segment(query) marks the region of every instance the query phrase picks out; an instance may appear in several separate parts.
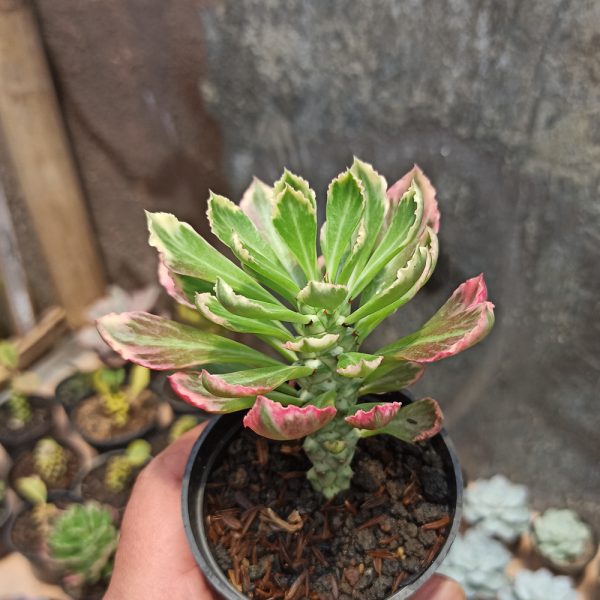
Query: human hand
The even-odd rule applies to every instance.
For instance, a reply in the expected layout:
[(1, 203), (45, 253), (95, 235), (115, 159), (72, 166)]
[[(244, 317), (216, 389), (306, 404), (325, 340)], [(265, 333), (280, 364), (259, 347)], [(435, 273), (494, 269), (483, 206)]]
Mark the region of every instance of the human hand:
[[(181, 483), (185, 466), (192, 447), (203, 426), (202, 425), (187, 433), (161, 453), (143, 470), (136, 482), (126, 510), (121, 529), (121, 536), (110, 586), (103, 600), (218, 600), (219, 596), (211, 590), (193, 558), (185, 536), (180, 507)], [(456, 582), (441, 576), (434, 576), (416, 593), (412, 596), (412, 600), (464, 600), (464, 594)]]

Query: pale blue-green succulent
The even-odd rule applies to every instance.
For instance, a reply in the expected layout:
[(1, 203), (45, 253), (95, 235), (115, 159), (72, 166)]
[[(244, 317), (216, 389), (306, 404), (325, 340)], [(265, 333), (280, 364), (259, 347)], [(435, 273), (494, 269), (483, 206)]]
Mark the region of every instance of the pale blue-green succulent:
[(528, 492), (526, 486), (514, 484), (502, 475), (496, 475), (489, 480), (479, 479), (471, 483), (465, 491), (463, 513), (465, 521), (481, 530), (487, 534), (508, 543), (516, 541), (529, 527), (530, 515), (528, 504)]
[(476, 529), (470, 529), (463, 535), (459, 535), (455, 540), (450, 551), (438, 572), (453, 578), (462, 585), (469, 600), (495, 600), (499, 591), (508, 586), (508, 580), (505, 570), (511, 558), (510, 552), (499, 542)]
[[(152, 369), (177, 371), (169, 379), (176, 392), (189, 403), (208, 412), (225, 413), (249, 409), (243, 423), (260, 435), (277, 440), (305, 438), (304, 448), (313, 466), (307, 474), (314, 488), (329, 498), (349, 487), (352, 474), (351, 463), (359, 438), (382, 433), (410, 442), (426, 439), (440, 431), (442, 417), (438, 404), (428, 397), (401, 408), (400, 403), (358, 402), (360, 396), (400, 390), (418, 380), (426, 364), (457, 354), (483, 339), (494, 323), (493, 306), (487, 299), (487, 288), (481, 275), (467, 280), (421, 329), (369, 354), (360, 351), (364, 339), (386, 318), (413, 298), (429, 279), (438, 260), (439, 213), (434, 187), (417, 166), (388, 189), (384, 178), (359, 159), (329, 184), (325, 209), (325, 222), (318, 233), (316, 196), (306, 180), (287, 171), (271, 187), (256, 179), (238, 204), (211, 192), (207, 213), (212, 233), (233, 252), (240, 266), (233, 263), (185, 223), (166, 213), (148, 213), (149, 243), (160, 252), (160, 282), (179, 303), (196, 310), (214, 324), (234, 332), (251, 334), (278, 352), (278, 360), (234, 340), (142, 312), (106, 315), (97, 322), (101, 335), (123, 358)], [(222, 367), (219, 375), (197, 368), (217, 364)]]
[(541, 555), (556, 564), (566, 563), (577, 560), (589, 551), (593, 537), (590, 527), (580, 519), (576, 513), (567, 509), (548, 509), (534, 520), (532, 527), (532, 535), (535, 546)]
[(578, 600), (578, 595), (573, 586), (573, 582), (569, 577), (563, 576), (555, 576), (546, 569), (541, 569), (537, 571), (522, 570), (517, 573), (511, 586), (499, 591), (498, 600)]

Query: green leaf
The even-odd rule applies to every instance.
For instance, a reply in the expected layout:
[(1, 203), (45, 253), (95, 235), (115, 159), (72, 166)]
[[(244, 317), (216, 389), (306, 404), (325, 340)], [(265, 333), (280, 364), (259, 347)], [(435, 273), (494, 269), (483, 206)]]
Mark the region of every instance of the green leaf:
[(283, 341), (292, 340), (292, 335), (281, 323), (273, 321), (265, 321), (254, 318), (243, 317), (230, 312), (222, 305), (216, 297), (209, 294), (198, 294), (196, 297), (196, 304), (201, 314), (207, 319), (218, 325), (235, 332), (260, 334), (270, 336)]
[(241, 371), (220, 375), (215, 375), (203, 370), (202, 377), (202, 384), (209, 393), (223, 397), (244, 397), (250, 395), (254, 396), (269, 393), (288, 381), (309, 376), (313, 373), (314, 369), (304, 366), (282, 366), (280, 367), (268, 367)]
[(403, 441), (412, 443), (430, 438), (438, 433), (441, 429), (443, 417), (441, 410), (437, 402), (430, 398), (425, 398), (402, 407), (395, 415), (391, 422), (383, 428), (374, 430), (360, 430), (361, 437), (369, 437), (373, 435), (386, 434), (391, 435)]
[(418, 270), (412, 274), (419, 276), (405, 292), (398, 296), (398, 291), (403, 291), (406, 282), (410, 283), (412, 276), (409, 276), (407, 282), (402, 281), (404, 272), (410, 271), (410, 267), (408, 266), (400, 270), (398, 279), (386, 290), (381, 292), (382, 297), (384, 293), (387, 300), (392, 299), (394, 300), (382, 308), (360, 319), (355, 326), (355, 330), (360, 340), (364, 340), (377, 325), (395, 311), (412, 299), (427, 282), (431, 276), (436, 266), (438, 255), (438, 246), (437, 237), (433, 231), (428, 228), (425, 235), (430, 235), (429, 242), (430, 246), (427, 250), (426, 260), (425, 265), (422, 271)]
[(129, 312), (120, 315), (113, 313), (98, 319), (98, 331), (113, 350), (120, 354), (123, 358), (152, 369), (161, 370), (185, 368), (191, 366), (229, 362), (250, 367), (259, 367), (277, 365), (281, 363), (257, 351), (235, 341), (157, 316), (141, 312)]
[(310, 203), (316, 211), (316, 199), (315, 192), (310, 187), (308, 181), (299, 176), (294, 174), (285, 168), (282, 176), (274, 185), (274, 195), (277, 196), (285, 189), (286, 185), (303, 195)]
[(328, 189), (326, 212), (327, 225), (324, 236), (325, 242), (323, 249), (329, 279), (332, 283), (337, 280), (338, 267), (345, 252), (351, 247), (352, 235), (359, 225), (365, 206), (362, 184), (350, 171), (346, 171), (332, 181)]
[(204, 240), (189, 224), (181, 222), (173, 215), (166, 213), (147, 213), (148, 226), (150, 233), (149, 243), (160, 252), (167, 267), (178, 274), (190, 276), (213, 283), (220, 277), (226, 281), (234, 290), (251, 298), (269, 302), (276, 302), (275, 298), (265, 290), (251, 277), (245, 273)]
[[(194, 372), (178, 372), (169, 376), (169, 380), (174, 390), (183, 400), (191, 405), (208, 412), (221, 414), (239, 411), (249, 408), (255, 403), (256, 397), (250, 396), (233, 398), (229, 397), (222, 397), (211, 394), (204, 386), (202, 380), (202, 373)], [(267, 397), (284, 405), (302, 405), (301, 399), (276, 391), (266, 394)]]
[(340, 355), (338, 358), (336, 372), (341, 375), (350, 378), (365, 378), (378, 368), (383, 359), (382, 356), (373, 355), (355, 352), (349, 352)]
[(262, 256), (257, 254), (247, 247), (237, 234), (233, 234), (233, 250), (237, 257), (243, 265), (245, 270), (264, 285), (272, 289), (293, 304), (297, 293), (300, 289), (295, 280), (290, 277), (282, 268), (275, 266), (267, 259)]
[(195, 294), (198, 293), (210, 292), (213, 288), (213, 283), (185, 275), (180, 275), (169, 269), (165, 263), (164, 258), (159, 260), (158, 274), (160, 283), (171, 297), (179, 303), (191, 308), (195, 308), (194, 302)]
[(281, 192), (276, 196), (273, 214), (273, 223), (276, 230), (298, 261), (303, 271), (308, 279), (319, 280), (319, 271), (317, 267), (316, 244), (316, 215), (315, 206), (300, 192), (295, 190), (286, 184)]
[(286, 308), (278, 304), (268, 303), (249, 299), (241, 295), (236, 294), (231, 287), (223, 279), (218, 278), (214, 289), (219, 302), (230, 312), (243, 317), (265, 320), (277, 320), (286, 321), (291, 323), (304, 324), (310, 323), (313, 318), (309, 315), (304, 315)]
[(412, 184), (410, 189), (392, 209), (389, 226), (364, 268), (360, 272), (355, 270), (352, 275), (348, 284), (351, 291), (351, 297), (356, 298), (360, 293), (374, 278), (377, 274), (392, 258), (398, 254), (415, 239), (419, 231), (423, 210), (423, 200), (420, 190)]
[(271, 247), (263, 238), (247, 215), (237, 206), (225, 197), (211, 193), (209, 200), (209, 207), (207, 213), (213, 233), (233, 251), (241, 262), (251, 267), (252, 271), (261, 275), (261, 281), (292, 301), (299, 290), (298, 285), (279, 261)]
[(348, 292), (347, 286), (323, 282), (310, 281), (297, 295), (297, 300), (304, 304), (312, 307), (325, 309), (332, 312), (345, 302)]
[(252, 183), (244, 194), (240, 203), (240, 207), (253, 223), (263, 238), (271, 247), (281, 263), (292, 276), (298, 285), (304, 281), (304, 276), (297, 262), (273, 226), (272, 215), (274, 204), (274, 189), (255, 177)]
[(213, 233), (225, 244), (230, 248), (234, 247), (233, 237), (237, 234), (251, 252), (255, 252), (268, 259), (276, 265), (278, 261), (276, 255), (258, 231), (248, 216), (243, 212), (241, 208), (223, 196), (215, 194), (211, 191), (209, 197), (207, 215)]
[[(346, 324), (351, 324), (355, 323), (362, 318), (380, 310), (395, 302), (406, 295), (414, 288), (417, 283), (425, 284), (421, 280), (422, 272), (430, 270), (432, 259), (428, 246), (419, 246), (415, 251), (413, 255), (406, 265), (397, 271), (395, 280), (386, 287), (377, 291), (368, 301), (348, 316), (345, 320)], [(430, 232), (434, 239), (434, 245), (437, 249), (437, 239), (434, 233)], [(417, 290), (414, 290), (413, 297)]]
[(416, 363), (406, 361), (392, 362), (388, 358), (388, 362), (384, 362), (367, 377), (359, 391), (360, 395), (385, 393), (387, 392), (398, 391), (411, 385), (417, 381), (422, 375), (424, 371), (424, 366)]
[(456, 354), (469, 348), (484, 338), (490, 331), (494, 323), (494, 305), (487, 300), (487, 289), (482, 275), (466, 281), (457, 288), (451, 297), (421, 329), (378, 351), (388, 358), (398, 360), (411, 360), (417, 362), (433, 362)]
[(351, 253), (345, 261), (338, 281), (346, 282), (353, 272), (362, 270), (367, 261), (376, 242), (380, 231), (383, 225), (388, 206), (386, 195), (387, 184), (385, 178), (377, 173), (372, 166), (360, 160), (355, 157), (351, 170), (352, 174), (362, 183), (365, 202), (365, 208), (361, 225), (355, 236)]

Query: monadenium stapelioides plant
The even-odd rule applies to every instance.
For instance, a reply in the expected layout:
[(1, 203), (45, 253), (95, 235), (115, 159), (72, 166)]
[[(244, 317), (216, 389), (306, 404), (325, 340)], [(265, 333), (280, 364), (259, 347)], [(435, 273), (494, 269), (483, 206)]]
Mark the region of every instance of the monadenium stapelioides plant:
[[(159, 251), (161, 283), (178, 302), (197, 309), (204, 317), (228, 330), (253, 335), (279, 352), (279, 360), (233, 340), (142, 312), (106, 315), (97, 323), (102, 337), (126, 359), (153, 369), (176, 370), (169, 378), (174, 389), (185, 401), (209, 412), (222, 413), (248, 409), (243, 423), (260, 435), (279, 441), (305, 437), (304, 448), (313, 465), (307, 474), (314, 488), (329, 498), (349, 487), (352, 475), (351, 462), (359, 438), (386, 433), (408, 442), (423, 440), (440, 431), (442, 416), (438, 404), (429, 397), (404, 406), (397, 402), (358, 401), (361, 396), (400, 390), (420, 378), (425, 365), (465, 350), (483, 338), (494, 324), (493, 309), (481, 274), (460, 285), (445, 304), (420, 329), (370, 354), (359, 351), (364, 340), (381, 322), (414, 297), (431, 276), (437, 261), (440, 216), (433, 186), (417, 166), (388, 189), (384, 178), (365, 162), (355, 159), (351, 167), (332, 181), (328, 189), (324, 223), (318, 236), (316, 197), (308, 182), (286, 170), (272, 188), (256, 178), (238, 204), (211, 192), (207, 213), (212, 232), (232, 251), (241, 266), (229, 260), (189, 226), (167, 213), (148, 213), (149, 243)], [(218, 374), (201, 367), (219, 364)]]

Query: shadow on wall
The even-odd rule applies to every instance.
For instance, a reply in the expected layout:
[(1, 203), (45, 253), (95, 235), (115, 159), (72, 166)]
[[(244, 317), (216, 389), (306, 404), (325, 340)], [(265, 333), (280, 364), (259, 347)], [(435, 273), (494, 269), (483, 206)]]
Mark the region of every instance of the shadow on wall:
[(350, 163), (352, 153), (370, 162), (393, 183), (417, 161), (437, 185), (442, 213), (440, 266), (425, 291), (394, 318), (373, 348), (424, 322), (461, 281), (484, 270), (497, 311), (497, 327), (481, 348), (429, 369), (416, 391), (439, 398), (470, 475), (488, 475), (500, 471), (532, 486), (538, 505), (568, 503), (600, 524), (600, 473), (595, 469), (600, 416), (595, 398), (600, 375), (600, 330), (597, 295), (600, 288), (595, 259), (600, 221), (597, 201), (598, 179), (600, 99), (597, 90), (600, 68), (589, 59), (600, 38), (600, 8), (593, 2), (550, 1), (491, 3), (455, 2), (443, 13), (422, 2), (302, 3), (284, 9), (276, 3), (224, 1), (201, 12), (209, 71), (201, 89), (224, 134), (226, 173), (238, 199), (253, 173), (271, 183), (285, 166), (306, 176), (321, 196), (328, 181)]

